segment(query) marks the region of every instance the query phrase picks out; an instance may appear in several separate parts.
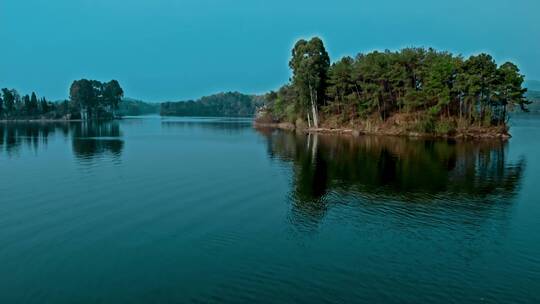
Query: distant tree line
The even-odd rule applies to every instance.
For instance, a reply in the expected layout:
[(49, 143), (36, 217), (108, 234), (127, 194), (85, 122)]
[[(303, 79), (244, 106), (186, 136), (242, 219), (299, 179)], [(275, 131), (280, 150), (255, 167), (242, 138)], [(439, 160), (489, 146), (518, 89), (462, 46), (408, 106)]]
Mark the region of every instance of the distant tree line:
[(257, 107), (263, 105), (263, 99), (259, 96), (242, 94), (238, 92), (227, 92), (203, 97), (198, 100), (194, 100), (175, 102), (165, 102), (161, 104), (160, 114), (164, 116), (227, 116), (231, 117), (235, 116), (240, 117), (245, 117), (254, 115)]
[(383, 121), (396, 114), (420, 113), (424, 119), (422, 131), (432, 131), (438, 122), (443, 121), (454, 128), (457, 124), (489, 126), (506, 124), (508, 110), (517, 107), (526, 111), (529, 103), (525, 97), (526, 89), (522, 88), (524, 77), (514, 63), (507, 62), (499, 66), (489, 54), (480, 54), (466, 58), (428, 48), (406, 48), (396, 52), (389, 51), (358, 54), (355, 58), (345, 57), (332, 64), (321, 39), (315, 38), (310, 40), (299, 40), (294, 47), (289, 65), (293, 73), (291, 82), (278, 90), (267, 95), (267, 109), (273, 120), (293, 122), (298, 119), (303, 119), (311, 126), (319, 127), (320, 120), (337, 119), (343, 123), (369, 118), (373, 118)]
[(13, 89), (3, 88), (0, 95), (0, 119), (84, 119), (113, 118), (123, 96), (123, 91), (118, 82), (114, 80), (104, 83), (94, 80), (81, 79), (73, 82), (70, 89), (70, 99), (68, 100), (53, 102), (49, 101), (44, 97), (39, 98), (33, 91), (30, 95), (21, 95), (17, 90)]
[(129, 98), (124, 98), (120, 104), (118, 109), (116, 113), (121, 116), (133, 116), (153, 114), (159, 114), (160, 110), (160, 103), (151, 103), (133, 99)]
[(532, 112), (540, 112), (540, 91), (533, 91), (529, 89), (527, 93), (526, 94), (527, 99), (532, 102), (528, 107), (528, 109)]
[(21, 95), (17, 90), (13, 89), (3, 88), (0, 95), (0, 119), (4, 119), (26, 117), (38, 117), (44, 114), (47, 114), (58, 110), (58, 105), (49, 101), (44, 97), (40, 98), (33, 92), (29, 95)]

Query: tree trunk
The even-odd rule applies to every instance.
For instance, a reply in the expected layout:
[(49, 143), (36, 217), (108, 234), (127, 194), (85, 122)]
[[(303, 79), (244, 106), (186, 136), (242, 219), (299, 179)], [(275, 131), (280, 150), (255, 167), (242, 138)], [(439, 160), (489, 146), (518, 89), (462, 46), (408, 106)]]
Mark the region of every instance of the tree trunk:
[(503, 120), (502, 118), (503, 123), (506, 123), (507, 109), (507, 103), (505, 102), (503, 106)]
[(316, 96), (314, 96), (313, 91), (311, 84), (309, 85), (310, 93), (311, 105), (312, 111), (312, 115), (313, 119), (314, 127), (317, 128), (319, 127), (318, 122), (318, 118), (316, 104)]
[(313, 117), (314, 127), (317, 128), (319, 127), (318, 121), (318, 117), (317, 110), (315, 104), (312, 103), (312, 107)]
[(459, 117), (460, 121), (462, 119), (463, 105), (463, 101), (461, 96), (457, 97), (459, 98)]

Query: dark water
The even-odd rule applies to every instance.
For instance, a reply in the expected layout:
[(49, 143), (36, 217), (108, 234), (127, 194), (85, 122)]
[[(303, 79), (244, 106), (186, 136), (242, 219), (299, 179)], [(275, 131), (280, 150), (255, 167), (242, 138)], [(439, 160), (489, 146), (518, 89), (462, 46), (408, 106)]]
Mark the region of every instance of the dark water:
[(523, 116), (513, 119), (512, 138), (508, 144), (495, 141), (466, 143), (376, 137), (338, 138), (253, 129), (249, 120), (166, 118), (125, 119), (119, 122), (95, 124), (0, 124), (0, 303), (250, 303), (254, 302), (339, 303), (540, 303), (540, 118)]

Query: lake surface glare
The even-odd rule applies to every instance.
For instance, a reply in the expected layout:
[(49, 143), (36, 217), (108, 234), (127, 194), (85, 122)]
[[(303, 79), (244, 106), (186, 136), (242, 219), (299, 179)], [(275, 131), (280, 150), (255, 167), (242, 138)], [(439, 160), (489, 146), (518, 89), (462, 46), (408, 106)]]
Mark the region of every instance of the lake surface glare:
[(208, 118), (142, 117), (102, 123), (0, 123), (0, 303), (359, 303), (540, 303), (540, 116), (522, 115), (512, 118), (511, 139), (505, 143), (497, 141), (471, 142), (435, 141), (391, 137), (307, 135), (268, 129), (254, 129), (249, 119)]

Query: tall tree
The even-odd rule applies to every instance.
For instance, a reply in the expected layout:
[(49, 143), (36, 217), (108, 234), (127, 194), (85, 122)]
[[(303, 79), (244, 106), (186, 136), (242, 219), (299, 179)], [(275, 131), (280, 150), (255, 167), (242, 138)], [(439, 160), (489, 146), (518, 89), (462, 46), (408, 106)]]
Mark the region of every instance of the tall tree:
[(487, 54), (481, 54), (476, 56), (472, 56), (463, 63), (462, 69), (458, 77), (459, 86), (468, 101), (467, 106), (467, 111), (469, 114), (469, 119), (476, 115), (480, 122), (484, 120), (490, 101), (496, 92), (494, 90), (494, 86), (497, 80), (497, 65), (491, 56)]
[(6, 111), (8, 115), (12, 113), (14, 111), (15, 107), (15, 95), (12, 90), (6, 89), (8, 88), (3, 88), (2, 91), (3, 97), (5, 104)]
[(32, 92), (30, 99), (29, 110), (29, 114), (33, 115), (34, 113), (35, 115), (38, 110), (38, 100), (36, 95), (35, 92)]
[[(324, 102), (324, 97), (327, 74), (328, 69), (330, 65), (330, 60), (321, 38), (315, 37), (308, 41), (302, 39), (296, 43), (292, 51), (292, 58), (288, 64), (293, 71), (293, 85), (299, 92), (301, 107), (304, 109), (308, 108), (310, 103), (313, 123), (316, 128), (318, 127), (318, 106)], [(309, 124), (309, 114), (307, 114)]]
[(95, 102), (96, 98), (94, 88), (92, 82), (86, 79), (82, 79), (73, 82), (70, 88), (70, 99), (79, 109), (81, 113), (81, 119), (88, 119), (94, 107)]
[(23, 100), (24, 113), (27, 115), (29, 115), (31, 110), (30, 97), (27, 93), (26, 95), (24, 95), (22, 100)]
[(506, 62), (498, 68), (497, 72), (498, 76), (496, 92), (497, 90), (497, 106), (502, 107), (502, 114), (499, 114), (499, 120), (505, 120), (506, 118), (508, 104), (510, 107), (519, 106), (524, 111), (528, 111), (526, 105), (531, 103), (524, 97), (527, 89), (522, 87), (524, 80), (524, 76), (520, 72), (519, 68), (514, 64), (510, 62)]
[[(328, 71), (328, 82), (327, 93), (329, 100), (333, 102), (337, 105), (336, 109), (338, 113), (342, 113), (344, 106), (348, 106), (348, 101), (351, 100), (351, 94), (354, 94), (354, 85), (352, 79), (352, 65), (354, 61), (351, 57), (345, 57), (333, 64)], [(353, 96), (354, 98), (359, 96)]]
[(124, 94), (123, 90), (120, 85), (118, 81), (114, 80), (111, 80), (111, 81), (105, 84), (104, 87), (103, 97), (106, 105), (113, 111), (113, 117), (115, 112), (118, 108), (118, 106)]
[(427, 106), (431, 108), (431, 114), (439, 114), (442, 112), (450, 115), (451, 102), (453, 98), (453, 87), (457, 72), (457, 67), (455, 59), (452, 55), (446, 52), (438, 52), (432, 49), (430, 49), (426, 55), (423, 68), (420, 73), (423, 78), (422, 87), (428, 102)]
[(50, 109), (49, 105), (45, 97), (42, 97), (41, 101), (40, 102), (40, 109), (43, 114), (47, 113), (51, 110)]

